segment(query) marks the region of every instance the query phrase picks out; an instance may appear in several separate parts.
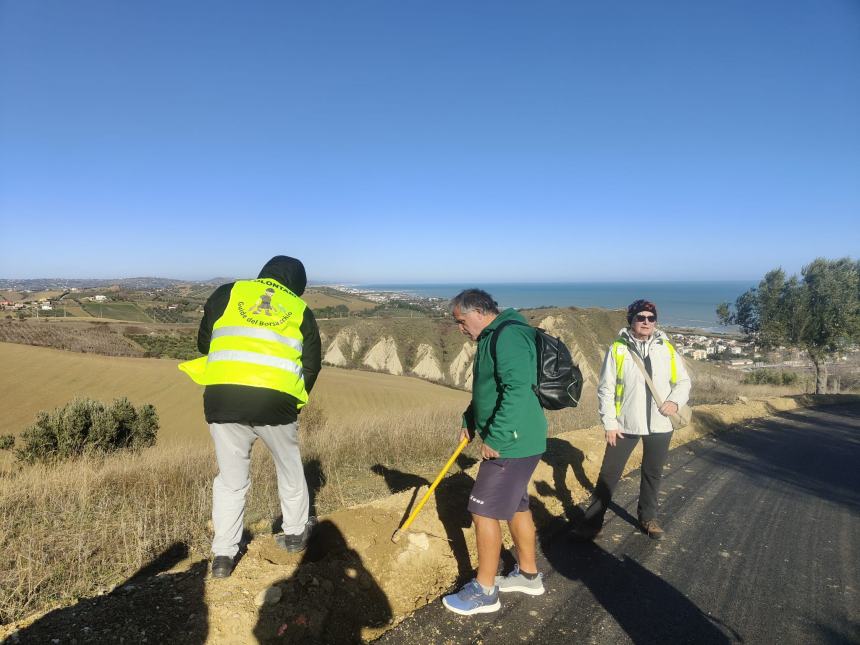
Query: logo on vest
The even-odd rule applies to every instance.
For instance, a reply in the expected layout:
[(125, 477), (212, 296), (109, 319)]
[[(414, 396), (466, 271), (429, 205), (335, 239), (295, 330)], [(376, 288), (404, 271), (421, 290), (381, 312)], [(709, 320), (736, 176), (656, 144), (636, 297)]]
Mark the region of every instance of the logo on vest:
[[(246, 303), (242, 301), (238, 302), (238, 311), (241, 317), (247, 321), (259, 326), (272, 327), (276, 327), (282, 325), (292, 316), (292, 312), (287, 310), (283, 305), (271, 302), (275, 292), (274, 288), (269, 287), (259, 296), (254, 305), (246, 309)], [(278, 317), (273, 319), (273, 315)]]

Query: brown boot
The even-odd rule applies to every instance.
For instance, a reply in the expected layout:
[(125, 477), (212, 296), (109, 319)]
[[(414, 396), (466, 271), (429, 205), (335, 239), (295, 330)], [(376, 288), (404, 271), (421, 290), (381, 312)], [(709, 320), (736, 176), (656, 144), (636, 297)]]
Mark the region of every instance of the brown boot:
[(640, 521), (640, 528), (650, 539), (659, 540), (664, 536), (664, 530), (659, 525), (656, 519), (652, 519), (650, 520)]

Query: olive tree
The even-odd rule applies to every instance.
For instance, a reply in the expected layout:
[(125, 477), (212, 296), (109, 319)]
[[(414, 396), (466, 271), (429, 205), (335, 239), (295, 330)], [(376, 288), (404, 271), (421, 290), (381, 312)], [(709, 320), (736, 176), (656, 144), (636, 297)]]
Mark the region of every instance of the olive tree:
[(860, 341), (860, 263), (847, 258), (832, 260), (818, 258), (802, 269), (800, 277), (794, 276), (787, 278), (781, 267), (768, 272), (757, 287), (749, 290), (737, 298), (733, 307), (726, 303), (719, 304), (717, 314), (723, 324), (737, 324), (765, 348), (786, 345), (804, 350), (814, 365), (816, 376), (816, 393), (825, 393), (827, 380), (826, 360), (846, 346)]

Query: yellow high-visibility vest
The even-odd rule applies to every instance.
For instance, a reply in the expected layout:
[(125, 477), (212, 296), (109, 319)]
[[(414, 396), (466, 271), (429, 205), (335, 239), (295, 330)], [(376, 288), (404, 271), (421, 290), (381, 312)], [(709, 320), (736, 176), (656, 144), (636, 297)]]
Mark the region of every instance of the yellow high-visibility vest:
[[(618, 338), (613, 342), (612, 351), (615, 357), (616, 367), (615, 402), (616, 417), (620, 417), (624, 391), (623, 368), (624, 361), (628, 351), (632, 351), (627, 347), (627, 342), (622, 338)], [(676, 350), (669, 341), (664, 339), (662, 342), (666, 345), (670, 355), (670, 383), (674, 386), (677, 380)]]
[(300, 328), (307, 306), (304, 301), (277, 281), (269, 278), (253, 280), (237, 281), (232, 288), (227, 306), (221, 317), (214, 322), (209, 355), (179, 364), (179, 369), (185, 372), (197, 383), (203, 385), (229, 384), (268, 388), (286, 393), (297, 399), (299, 409), (307, 402), (308, 396), (304, 383), (302, 364), (303, 337)]

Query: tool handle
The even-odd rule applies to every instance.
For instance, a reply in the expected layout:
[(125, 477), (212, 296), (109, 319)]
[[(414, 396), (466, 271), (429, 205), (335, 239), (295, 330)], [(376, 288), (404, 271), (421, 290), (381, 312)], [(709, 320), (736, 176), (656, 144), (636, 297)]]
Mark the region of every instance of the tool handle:
[(407, 530), (442, 479), (451, 467), (458, 456), (469, 442), (469, 438), (464, 438), (460, 443), (454, 452), (440, 472), (428, 490), (419, 502), (408, 518), (395, 534), (401, 533)]

